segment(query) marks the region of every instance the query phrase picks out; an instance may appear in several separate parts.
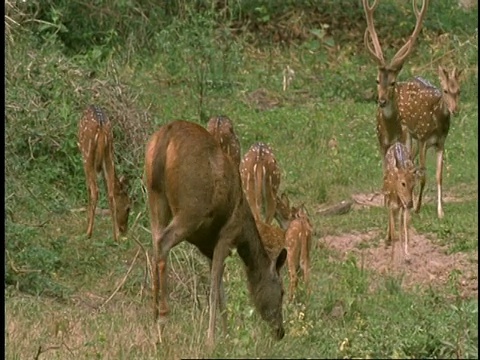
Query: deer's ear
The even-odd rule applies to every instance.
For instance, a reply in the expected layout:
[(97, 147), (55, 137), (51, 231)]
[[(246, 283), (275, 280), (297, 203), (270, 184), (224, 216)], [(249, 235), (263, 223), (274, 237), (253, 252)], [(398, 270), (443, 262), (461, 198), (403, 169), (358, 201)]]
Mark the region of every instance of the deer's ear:
[(443, 66), (439, 65), (438, 68), (438, 72), (439, 76), (443, 79), (448, 78), (448, 73), (447, 71)]
[(464, 69), (460, 69), (454, 68), (454, 75), (456, 79), (458, 79), (462, 73)]
[(127, 177), (123, 175), (119, 178), (119, 182), (126, 187), (130, 186), (129, 185), (129, 181)]
[(282, 267), (285, 263), (287, 256), (287, 251), (284, 247), (279, 254), (275, 262), (275, 271), (279, 274), (280, 271)]

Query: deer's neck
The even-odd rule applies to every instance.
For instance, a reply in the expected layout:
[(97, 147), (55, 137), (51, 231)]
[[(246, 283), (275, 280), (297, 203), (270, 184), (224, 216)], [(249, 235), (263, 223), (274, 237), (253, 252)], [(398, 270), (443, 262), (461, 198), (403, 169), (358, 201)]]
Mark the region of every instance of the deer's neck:
[(270, 263), (270, 260), (261, 240), (260, 236), (253, 217), (250, 212), (244, 219), (244, 223), (242, 229), (242, 236), (241, 236), (237, 246), (237, 251), (240, 257), (246, 266), (246, 270), (249, 283), (257, 283), (256, 278), (262, 274), (264, 269), (269, 267)]
[(399, 115), (397, 90), (393, 99), (383, 108), (379, 107), (378, 108), (377, 118), (378, 122), (378, 130), (382, 139), (383, 145), (388, 146), (397, 141), (401, 141), (402, 135), (402, 129), (400, 120)]

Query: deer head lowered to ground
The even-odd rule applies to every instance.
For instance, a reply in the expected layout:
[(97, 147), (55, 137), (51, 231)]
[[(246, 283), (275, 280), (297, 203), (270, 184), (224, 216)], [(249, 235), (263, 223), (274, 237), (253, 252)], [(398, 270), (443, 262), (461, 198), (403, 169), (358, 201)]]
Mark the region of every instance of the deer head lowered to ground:
[(373, 21), (373, 13), (378, 5), (378, 0), (375, 0), (371, 6), (369, 0), (362, 0), (367, 22), (367, 27), (364, 37), (365, 46), (378, 67), (377, 82), (378, 107), (376, 116), (377, 120), (377, 135), (380, 146), (382, 158), (384, 158), (388, 148), (397, 141), (405, 142), (405, 137), (403, 133), (399, 118), (398, 101), (398, 89), (396, 80), (398, 75), (401, 70), (406, 59), (412, 51), (416, 40), (420, 32), (423, 20), (428, 7), (428, 0), (424, 0), (420, 11), (418, 10), (417, 1), (413, 0), (413, 7), (416, 18), (416, 23), (412, 34), (405, 44), (400, 48), (389, 63), (386, 62), (376, 32)]
[(130, 207), (130, 201), (127, 190), (128, 184), (126, 180), (123, 176), (118, 179), (115, 173), (114, 158), (114, 147), (113, 140), (112, 125), (104, 111), (99, 107), (95, 105), (91, 105), (85, 110), (79, 123), (78, 134), (78, 145), (82, 155), (88, 195), (88, 220), (87, 235), (90, 239), (93, 231), (94, 219), (98, 196), (97, 173), (102, 172), (108, 192), (108, 199), (113, 225), (113, 237), (117, 242), (119, 233), (126, 233), (128, 226), (128, 219)]
[(153, 272), (154, 317), (165, 317), (168, 312), (167, 299), (167, 276), (166, 269), (168, 254), (171, 249), (182, 241), (187, 241), (196, 246), (210, 261), (211, 281), (209, 301), (210, 309), (207, 344), (213, 344), (214, 338), (217, 303), (222, 314), (223, 325), (225, 332), (227, 321), (222, 276), (224, 268), (224, 261), (232, 248), (236, 248), (245, 265), (248, 285), (253, 302), (262, 317), (273, 329), (277, 339), (283, 338), (284, 332), (282, 311), (283, 287), (279, 272), (286, 259), (286, 249), (283, 249), (272, 262), (262, 243), (250, 208), (243, 193), (238, 167), (222, 150), (218, 143), (205, 128), (195, 123), (184, 121), (174, 121), (161, 127), (150, 139), (146, 147), (145, 170), (154, 254)]
[[(406, 130), (406, 144), (410, 151), (413, 160), (415, 152), (412, 146), (412, 138), (418, 142), (420, 168), (425, 169), (426, 161), (426, 154), (429, 147), (435, 147), (437, 156), (436, 173), (437, 195), (437, 216), (442, 219), (444, 215), (442, 200), (442, 183), (444, 147), (450, 126), (450, 116), (457, 113), (460, 90), (459, 77), (462, 71), (454, 67), (450, 72), (440, 65), (438, 71), (441, 87), (440, 89), (419, 77), (407, 82), (399, 84), (399, 103), (400, 119)], [(424, 171), (420, 181), (420, 188), (414, 211), (419, 212), (422, 204), (422, 196), (426, 180)]]

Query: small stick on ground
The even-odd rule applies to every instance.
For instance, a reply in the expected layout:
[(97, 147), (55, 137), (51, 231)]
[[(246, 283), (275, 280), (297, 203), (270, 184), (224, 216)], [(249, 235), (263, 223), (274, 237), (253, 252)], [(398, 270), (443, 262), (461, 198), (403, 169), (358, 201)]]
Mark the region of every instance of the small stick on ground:
[(115, 290), (110, 296), (100, 307), (104, 307), (115, 295), (125, 283), (128, 276), (133, 268), (133, 264), (134, 265), (139, 254), (141, 249), (138, 249), (136, 254), (130, 266), (130, 267), (124, 277)]

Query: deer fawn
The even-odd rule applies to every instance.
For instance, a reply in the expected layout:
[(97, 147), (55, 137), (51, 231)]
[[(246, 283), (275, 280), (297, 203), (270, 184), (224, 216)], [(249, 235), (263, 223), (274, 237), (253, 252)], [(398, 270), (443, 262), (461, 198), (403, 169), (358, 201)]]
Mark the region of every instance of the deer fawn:
[[(278, 255), (285, 247), (285, 231), (278, 227), (272, 224), (267, 224), (261, 220), (256, 221), (258, 231), (265, 249), (269, 255), (272, 260), (276, 259)], [(288, 250), (287, 252), (287, 259), (288, 257)]]
[(310, 259), (312, 232), (313, 228), (306, 211), (303, 205), (301, 205), (294, 215), (285, 234), (285, 243), (287, 250), (287, 260), (290, 277), (289, 294), (289, 301), (293, 299), (298, 280), (297, 274), (300, 267), (303, 272), (303, 276), (307, 292), (309, 292), (309, 286), (308, 288), (310, 269)]
[[(442, 202), (442, 179), (444, 144), (449, 131), (450, 123), (450, 115), (456, 115), (460, 90), (459, 79), (461, 72), (454, 68), (450, 73), (440, 65), (438, 70), (441, 86), (441, 90), (435, 87), (422, 78), (416, 78), (412, 81), (399, 84), (399, 108), (401, 120), (406, 129), (407, 143), (413, 159), (416, 153), (412, 149), (412, 138), (417, 139), (420, 155), (419, 164), (421, 168), (425, 169), (426, 153), (429, 147), (434, 146), (436, 150), (437, 158), (436, 178), (437, 188), (437, 214), (439, 218), (443, 218), (444, 214)], [(420, 187), (418, 199), (414, 210), (418, 213), (421, 207), (423, 190), (426, 182), (425, 173), (420, 180)]]
[(258, 142), (251, 146), (243, 158), (240, 165), (240, 171), (244, 192), (257, 222), (260, 218), (260, 209), (264, 207), (265, 221), (268, 225), (271, 223), (275, 214), (277, 193), (280, 182), (280, 171), (274, 155), (270, 147), (264, 143)]
[(128, 219), (130, 207), (130, 201), (127, 190), (128, 185), (126, 180), (123, 176), (118, 179), (115, 173), (114, 160), (114, 147), (113, 140), (112, 125), (104, 111), (99, 107), (95, 105), (91, 105), (85, 110), (79, 123), (78, 138), (78, 145), (82, 155), (89, 199), (88, 206), (88, 220), (87, 235), (89, 239), (93, 233), (94, 218), (98, 197), (97, 173), (102, 172), (104, 177), (108, 193), (109, 206), (113, 223), (113, 237), (117, 242), (119, 233), (125, 233), (128, 228)]
[(272, 262), (262, 243), (250, 208), (243, 193), (238, 168), (231, 158), (225, 154), (215, 139), (200, 125), (185, 121), (174, 121), (161, 127), (151, 138), (146, 146), (145, 170), (154, 254), (153, 279), (154, 317), (165, 317), (168, 312), (167, 299), (167, 278), (166, 267), (169, 250), (183, 241), (187, 241), (194, 245), (210, 260), (211, 280), (209, 303), (210, 313), (207, 337), (207, 345), (213, 345), (214, 339), (217, 304), (222, 315), (223, 328), (226, 333), (227, 318), (222, 276), (224, 268), (224, 260), (229, 254), (231, 248), (236, 248), (245, 265), (248, 284), (253, 301), (262, 318), (273, 328), (277, 339), (283, 338), (284, 334), (282, 311), (283, 287), (279, 272), (286, 259), (286, 250), (282, 249), (278, 256)]
[(418, 171), (411, 160), (408, 148), (400, 142), (395, 142), (387, 151), (385, 158), (386, 167), (384, 172), (383, 185), (383, 191), (385, 195), (385, 202), (389, 212), (389, 217), (386, 243), (392, 243), (392, 261), (394, 253), (395, 218), (398, 217), (400, 241), (403, 235), (404, 241), (404, 251), (405, 255), (409, 255), (408, 250), (408, 244), (409, 236), (408, 231), (410, 210), (413, 206), (413, 191), (418, 175)]
[(228, 154), (232, 158), (237, 165), (239, 165), (241, 160), (241, 149), (239, 140), (234, 131), (232, 121), (228, 117), (224, 116), (218, 116), (210, 118), (207, 124), (207, 129), (215, 138), (219, 142), (221, 147), (227, 155)]
[[(405, 136), (403, 133), (399, 118), (398, 99), (398, 87), (396, 81), (398, 75), (401, 70), (408, 55), (412, 52), (413, 46), (421, 30), (422, 22), (428, 6), (428, 0), (423, 0), (421, 11), (419, 13), (415, 0), (413, 6), (416, 18), (416, 24), (412, 34), (407, 42), (398, 51), (389, 63), (386, 63), (375, 29), (373, 21), (373, 13), (378, 4), (378, 0), (375, 0), (370, 7), (369, 0), (362, 0), (367, 22), (367, 27), (364, 37), (365, 46), (378, 66), (377, 83), (378, 103), (377, 116), (377, 135), (379, 142), (383, 160), (388, 148), (397, 141), (405, 143)], [(374, 47), (370, 44), (369, 37)], [(386, 165), (384, 161), (384, 169)]]

